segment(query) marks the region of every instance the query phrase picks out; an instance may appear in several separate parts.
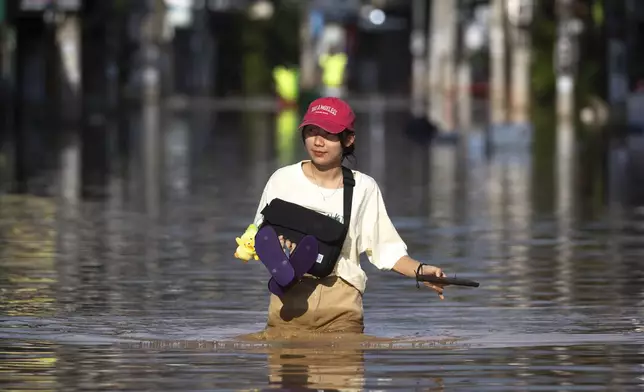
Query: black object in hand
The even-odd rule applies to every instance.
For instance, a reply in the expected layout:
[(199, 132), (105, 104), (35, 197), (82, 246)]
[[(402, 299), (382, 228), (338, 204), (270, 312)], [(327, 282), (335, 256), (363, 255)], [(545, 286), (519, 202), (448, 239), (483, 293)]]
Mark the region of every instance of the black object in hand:
[(480, 283), (472, 280), (458, 278), (440, 277), (429, 275), (418, 275), (417, 277), (418, 281), (423, 281), (436, 284), (449, 285), (455, 285), (473, 287), (479, 287)]

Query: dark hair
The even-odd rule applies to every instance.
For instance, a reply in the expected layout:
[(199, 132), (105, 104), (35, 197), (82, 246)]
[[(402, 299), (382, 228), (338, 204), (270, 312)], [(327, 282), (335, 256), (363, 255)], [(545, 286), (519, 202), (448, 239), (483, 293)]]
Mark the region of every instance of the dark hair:
[[(342, 155), (341, 159), (342, 163), (346, 158), (351, 157), (355, 162), (356, 158), (354, 154), (355, 150), (355, 141), (349, 146), (345, 146), (347, 140), (349, 136), (355, 133), (347, 128), (340, 133), (338, 135), (340, 141), (343, 147)], [(303, 142), (305, 141), (304, 130), (311, 125), (308, 125), (302, 128), (301, 136)]]
[(339, 139), (341, 142), (343, 147), (342, 156), (342, 161), (348, 157), (352, 157), (355, 162), (355, 158), (356, 159), (354, 154), (355, 150), (355, 139), (354, 141), (349, 147), (345, 146), (347, 140), (350, 135), (354, 135), (354, 132), (347, 129), (344, 130), (344, 131), (339, 134)]

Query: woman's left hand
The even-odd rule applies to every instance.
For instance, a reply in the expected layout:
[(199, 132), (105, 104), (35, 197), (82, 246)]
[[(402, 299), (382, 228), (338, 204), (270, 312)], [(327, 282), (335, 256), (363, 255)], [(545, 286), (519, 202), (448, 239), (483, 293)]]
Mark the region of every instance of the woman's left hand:
[[(446, 275), (441, 268), (429, 265), (423, 265), (420, 272), (421, 275), (430, 276), (442, 277), (446, 277)], [(426, 286), (432, 289), (438, 293), (440, 299), (443, 300), (444, 298), (443, 292), (445, 287), (443, 285), (427, 282), (421, 282)]]
[(290, 253), (291, 253), (294, 251), (297, 244), (287, 239), (286, 239), (281, 235), (278, 237), (282, 248), (287, 248)]

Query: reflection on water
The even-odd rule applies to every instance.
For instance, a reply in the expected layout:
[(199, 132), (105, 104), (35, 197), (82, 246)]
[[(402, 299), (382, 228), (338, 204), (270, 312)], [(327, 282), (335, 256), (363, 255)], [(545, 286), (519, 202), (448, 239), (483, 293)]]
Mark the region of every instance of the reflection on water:
[[(533, 133), (499, 129), (492, 132), (495, 148), (486, 155), (482, 133), (472, 132), (463, 145), (437, 144), (431, 147), (412, 144), (399, 127), (405, 116), (384, 111), (373, 103), (358, 113), (357, 167), (379, 179), (393, 219), (414, 256), (440, 264), (449, 273), (481, 281), (481, 288), (449, 288), (445, 301), (439, 301), (432, 292), (416, 289), (413, 281), (364, 265), (369, 275), (365, 304), (366, 336), (320, 336), (297, 339), (246, 340), (241, 337), (263, 329), (268, 301), (265, 270), (258, 262), (245, 264), (233, 258), (234, 240), (252, 218), (264, 183), (276, 166), (303, 158), (294, 114), (166, 113), (162, 128), (152, 132), (136, 131), (140, 120), (132, 120), (132, 157), (108, 178), (108, 198), (69, 205), (54, 197), (0, 196), (0, 382), (5, 390), (208, 390), (212, 389), (353, 390), (411, 389), (450, 390), (604, 390), (609, 384), (619, 391), (644, 385), (644, 280), (642, 235), (644, 208), (625, 204), (615, 197), (589, 214), (581, 213), (585, 195), (574, 187), (583, 167), (561, 154), (550, 171), (536, 164), (529, 141)], [(609, 195), (620, 194), (613, 182)], [(147, 143), (158, 147), (157, 155)]]

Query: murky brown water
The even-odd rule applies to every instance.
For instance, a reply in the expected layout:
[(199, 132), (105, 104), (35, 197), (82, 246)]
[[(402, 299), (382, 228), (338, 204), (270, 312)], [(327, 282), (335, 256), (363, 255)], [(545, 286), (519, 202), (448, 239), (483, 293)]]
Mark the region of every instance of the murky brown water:
[[(244, 264), (233, 258), (234, 238), (252, 218), (262, 186), (276, 165), (302, 157), (297, 136), (290, 152), (289, 131), (274, 132), (274, 119), (263, 115), (218, 114), (168, 119), (162, 146), (166, 154), (159, 189), (142, 180), (146, 160), (134, 153), (128, 178), (112, 177), (110, 200), (86, 202), (74, 209), (53, 198), (4, 195), (0, 199), (0, 387), (4, 390), (299, 390), (312, 389), (377, 390), (637, 390), (644, 387), (644, 242), (644, 209), (613, 202), (606, 207), (575, 187), (555, 186), (563, 178), (577, 178), (579, 172), (562, 161), (543, 168), (519, 142), (499, 149), (487, 160), (479, 137), (473, 134), (466, 159), (451, 146), (424, 147), (411, 144), (402, 134), (399, 115), (361, 114), (358, 167), (379, 179), (392, 217), (414, 256), (441, 265), (450, 273), (480, 281), (481, 288), (450, 288), (444, 302), (428, 291), (415, 289), (414, 281), (364, 265), (370, 277), (365, 298), (366, 336), (359, 339), (335, 336), (261, 342), (240, 341), (237, 336), (262, 330), (268, 301), (265, 269), (257, 263)], [(282, 117), (283, 125), (294, 119)]]

